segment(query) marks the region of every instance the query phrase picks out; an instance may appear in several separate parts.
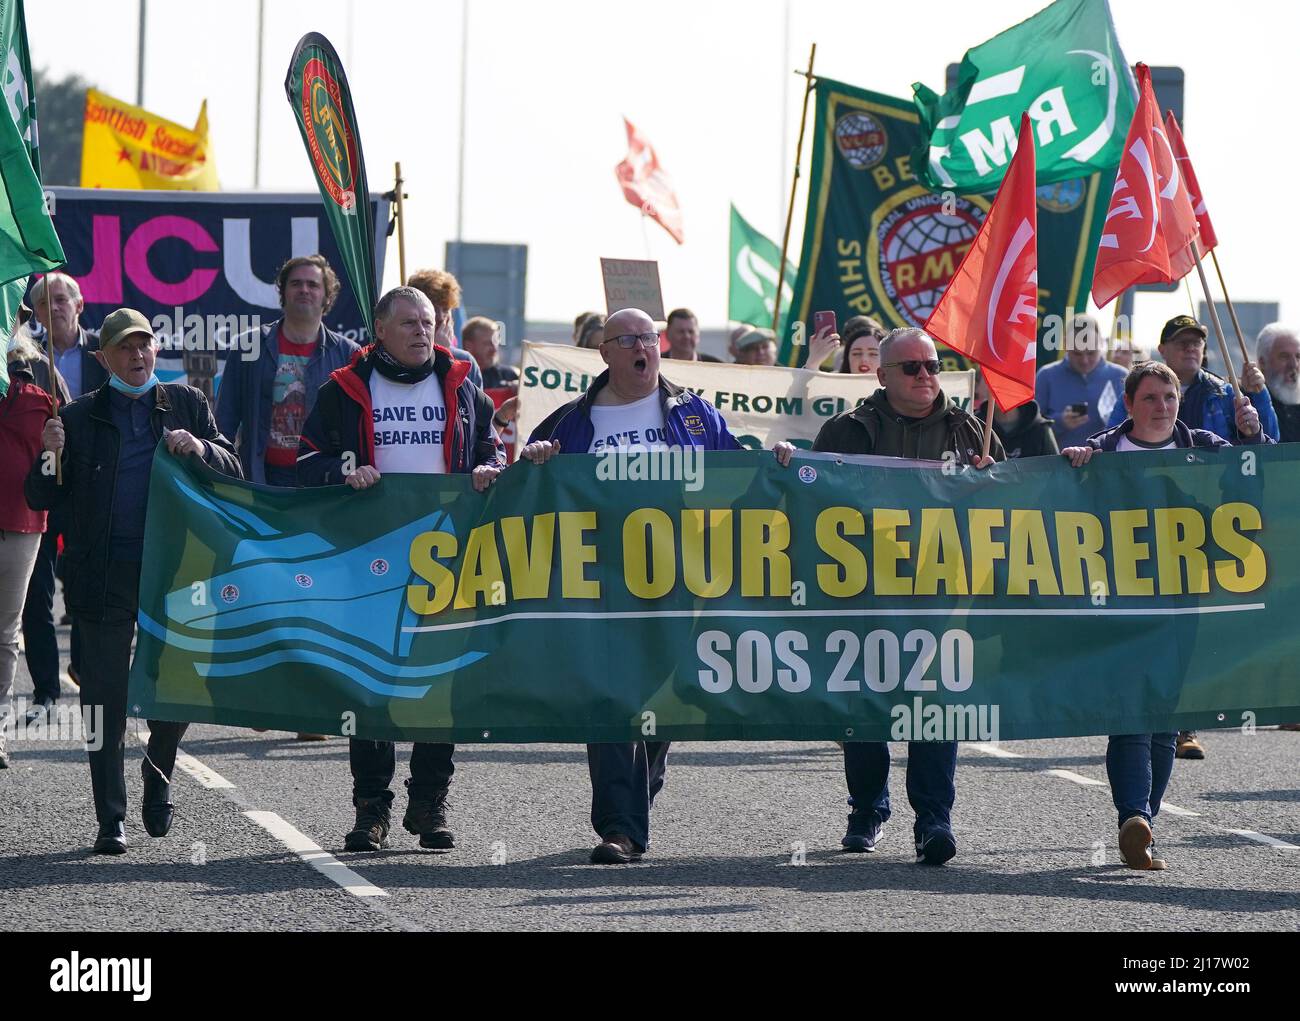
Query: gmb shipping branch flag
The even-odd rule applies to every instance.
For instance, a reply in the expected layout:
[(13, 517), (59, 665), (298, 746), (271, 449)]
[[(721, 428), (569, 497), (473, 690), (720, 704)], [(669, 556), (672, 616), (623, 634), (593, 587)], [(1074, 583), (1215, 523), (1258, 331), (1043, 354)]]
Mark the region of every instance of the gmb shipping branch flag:
[(1243, 473), (1240, 451), (1173, 450), (1097, 457), (1083, 470), (1053, 456), (998, 464), (986, 472), (809, 453), (782, 469), (770, 452), (606, 456), (564, 453), (542, 466), (513, 464), (481, 495), (466, 475), (387, 476), (373, 488), (270, 489), (220, 477), (200, 462), (159, 452), (153, 462), (140, 590), (139, 633), (127, 703), (135, 716), (399, 740), (475, 742), (639, 740), (651, 718), (659, 740), (874, 740), (958, 736), (1008, 739), (1134, 733), (1287, 721), (1300, 714), (1292, 622), (1300, 590), (1300, 447), (1285, 445), (1255, 449), (1254, 474)]
[(342, 257), (344, 269), (361, 309), (368, 336), (374, 337), (373, 310), (378, 300), (378, 274), (375, 255), (376, 240), (375, 225), (357, 119), (343, 65), (329, 40), (317, 33), (308, 33), (297, 42), (285, 82), (286, 95), (294, 114), (316, 178), (328, 220)]
[(85, 188), (205, 191), (219, 191), (219, 183), (208, 136), (206, 100), (192, 129), (94, 89), (87, 89), (85, 101), (80, 185)]
[[(769, 328), (773, 320), (781, 254), (779, 246), (752, 227), (740, 214), (733, 203), (731, 207), (729, 279), (729, 321)], [(787, 259), (782, 287), (781, 307), (789, 308), (796, 276), (795, 267)]]
[(1000, 183), (1016, 146), (1017, 128), (1022, 112), (1027, 111), (1034, 123), (1039, 149), (1037, 180), (1041, 185), (1074, 180), (1118, 166), (1126, 128), (1133, 115), (1136, 91), (1117, 38), (1107, 0), (1058, 0), (1032, 17), (968, 51), (963, 57), (956, 87), (941, 97), (920, 83), (913, 86), (922, 125), (921, 142), (914, 151), (913, 162), (922, 181), (931, 188), (973, 192), (989, 192)]
[[(802, 364), (807, 350), (793, 343), (797, 323), (808, 327), (816, 310), (835, 310), (841, 324), (857, 313), (873, 316), (888, 328), (924, 325), (977, 233), (989, 206), (989, 197), (931, 190), (917, 179), (912, 154), (922, 136), (918, 115), (911, 103), (820, 77), (815, 84), (816, 104), (806, 218), (794, 298), (782, 335), (781, 364)], [(1086, 306), (1089, 282), (1114, 171), (1038, 187), (1038, 275), (1039, 361), (1055, 361), (1060, 352), (1044, 345), (1052, 336), (1046, 316), (1065, 316)], [(965, 359), (948, 349), (939, 350), (946, 369), (966, 368)]]
[(979, 233), (925, 327), (928, 333), (979, 364), (998, 407), (1005, 413), (1034, 397), (1036, 369), (1037, 229), (1034, 146), (1029, 115), (1022, 116), (1019, 147)]

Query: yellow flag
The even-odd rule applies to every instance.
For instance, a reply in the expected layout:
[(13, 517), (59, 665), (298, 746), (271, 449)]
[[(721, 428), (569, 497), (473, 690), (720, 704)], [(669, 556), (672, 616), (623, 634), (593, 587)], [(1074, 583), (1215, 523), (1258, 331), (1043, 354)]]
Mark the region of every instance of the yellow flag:
[(81, 187), (124, 189), (219, 190), (216, 169), (209, 144), (205, 99), (195, 127), (190, 129), (90, 88), (86, 95), (84, 122), (81, 179)]

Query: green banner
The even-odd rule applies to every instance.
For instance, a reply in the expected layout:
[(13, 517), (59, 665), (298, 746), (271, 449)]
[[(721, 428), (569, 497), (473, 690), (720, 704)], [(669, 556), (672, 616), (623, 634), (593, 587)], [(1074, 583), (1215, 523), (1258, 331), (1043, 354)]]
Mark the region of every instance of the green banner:
[(763, 739), (1035, 738), (1262, 724), (1300, 719), (1293, 609), (1300, 599), (1300, 446), (1103, 454), (1078, 471), (1056, 457), (1003, 463), (987, 471), (809, 454), (783, 470), (769, 452), (562, 455), (544, 466), (516, 463), (481, 496), (464, 476), (387, 476), (373, 489), (271, 490), (233, 481), (159, 451), (154, 461), (130, 703), (136, 716), (382, 738), (482, 742)]
[(317, 33), (308, 33), (297, 43), (285, 82), (286, 93), (299, 125), (324, 204), (326, 214), (344, 262), (344, 268), (362, 312), (367, 331), (373, 337), (373, 309), (378, 299), (378, 283), (375, 264), (376, 235), (357, 120), (343, 66), (329, 40)]
[[(770, 328), (772, 324), (781, 256), (780, 247), (751, 226), (732, 204), (730, 226), (729, 294), (729, 321)], [(782, 308), (789, 307), (797, 272), (787, 259), (782, 287)]]
[(1118, 167), (1137, 98), (1136, 84), (1118, 43), (1107, 0), (1058, 0), (1037, 14), (965, 53), (955, 88), (941, 96), (919, 83), (913, 86), (923, 130), (912, 158), (923, 182), (931, 188), (990, 193), (999, 185), (1015, 151), (1021, 115), (1028, 112), (1035, 127), (1037, 181), (1041, 184), (1072, 181)]
[[(872, 315), (887, 327), (923, 326), (976, 236), (992, 198), (932, 191), (917, 180), (911, 154), (922, 138), (917, 112), (909, 102), (821, 78), (816, 82), (816, 116), (807, 210), (800, 267), (792, 308), (783, 329), (782, 364), (801, 365), (806, 354), (797, 341), (809, 337), (814, 312), (835, 310), (841, 323), (854, 314)], [(1059, 358), (1060, 321), (1074, 310), (1085, 308), (1095, 254), (1116, 173), (1111, 172), (1038, 188), (1040, 364)], [(940, 354), (947, 370), (967, 368), (965, 358), (943, 347)]]

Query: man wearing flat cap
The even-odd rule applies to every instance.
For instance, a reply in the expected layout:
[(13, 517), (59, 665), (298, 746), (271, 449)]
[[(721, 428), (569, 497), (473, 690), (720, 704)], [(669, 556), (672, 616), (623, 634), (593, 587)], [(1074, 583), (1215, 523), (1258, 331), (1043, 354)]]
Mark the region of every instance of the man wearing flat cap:
[[(87, 735), (94, 802), (99, 827), (94, 852), (118, 855), (126, 850), (124, 755), (128, 673), (138, 607), (138, 590), (151, 466), (161, 438), (173, 457), (197, 456), (225, 475), (242, 478), (240, 463), (231, 443), (220, 434), (204, 395), (196, 389), (179, 383), (162, 384), (154, 373), (155, 338), (147, 318), (135, 310), (119, 308), (103, 321), (97, 358), (109, 374), (108, 381), (66, 406), (59, 417), (48, 419), (42, 434), (43, 455), (38, 457), (24, 484), (28, 504), (35, 510), (67, 509), (65, 600), (80, 630), (82, 643), (81, 705), (91, 710)], [(184, 724), (149, 721), (150, 737), (142, 768), (144, 783), (142, 813), (145, 829), (153, 837), (165, 836), (171, 825), (170, 779)], [(61, 461), (61, 481), (55, 470)]]

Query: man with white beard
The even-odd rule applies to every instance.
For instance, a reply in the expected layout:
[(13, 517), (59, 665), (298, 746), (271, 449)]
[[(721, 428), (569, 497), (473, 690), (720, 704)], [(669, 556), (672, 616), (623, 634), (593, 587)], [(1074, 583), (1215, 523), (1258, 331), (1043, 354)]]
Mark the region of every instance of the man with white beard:
[(1263, 328), (1257, 337), (1257, 362), (1262, 368), (1279, 422), (1281, 442), (1300, 441), (1300, 331), (1280, 323), (1271, 323)]

